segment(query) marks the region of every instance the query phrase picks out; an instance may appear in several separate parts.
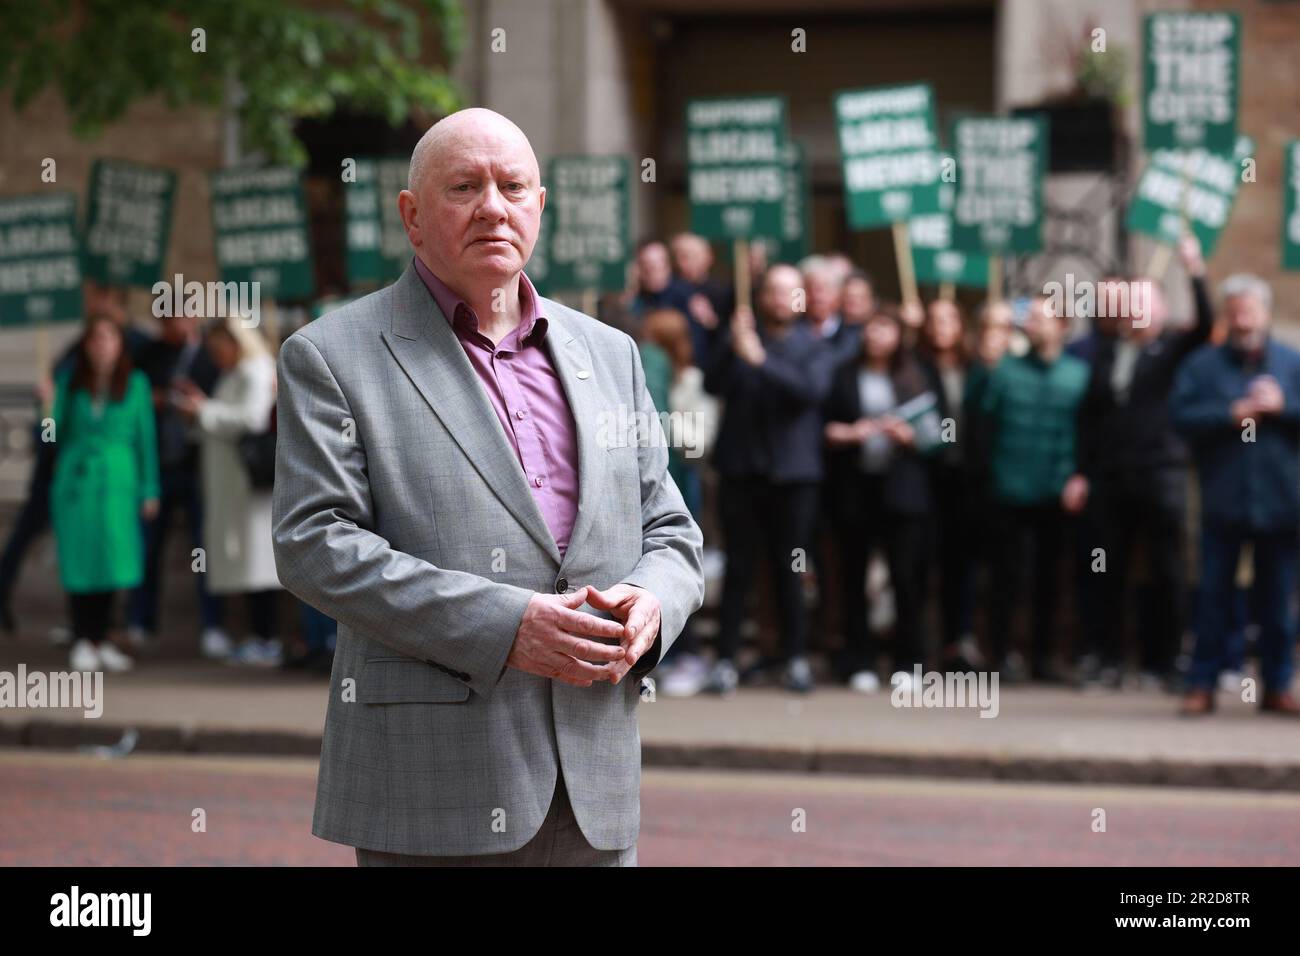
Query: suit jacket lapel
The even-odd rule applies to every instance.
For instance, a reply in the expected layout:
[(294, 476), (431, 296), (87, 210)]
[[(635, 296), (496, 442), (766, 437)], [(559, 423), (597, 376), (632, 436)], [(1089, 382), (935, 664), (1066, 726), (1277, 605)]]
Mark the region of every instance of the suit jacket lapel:
[(561, 559), (558, 548), (525, 481), (523, 471), (492, 406), (451, 325), (444, 316), (412, 265), (408, 267), (394, 286), (395, 300), (391, 331), (382, 333), (390, 352), (489, 487), (529, 533), (558, 563)]
[[(595, 502), (599, 499), (605, 478), (608, 452), (600, 440), (602, 417), (610, 413), (601, 407), (587, 340), (571, 321), (569, 311), (558, 303), (542, 297), (540, 307), (549, 324), (545, 340), (556, 372), (560, 379), (574, 420), (579, 454), (579, 493), (578, 512), (565, 553), (566, 558), (577, 551), (591, 526)], [(613, 426), (613, 422), (603, 422), (607, 434)]]

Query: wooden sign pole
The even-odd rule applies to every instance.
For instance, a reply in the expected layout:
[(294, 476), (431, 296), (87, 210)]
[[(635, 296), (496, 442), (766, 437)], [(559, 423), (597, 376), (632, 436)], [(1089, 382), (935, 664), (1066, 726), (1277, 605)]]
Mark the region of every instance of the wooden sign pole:
[(735, 298), (737, 309), (751, 309), (751, 282), (748, 241), (744, 239), (735, 239), (733, 245), (733, 272), (735, 284)]
[(263, 327), (262, 331), (269, 347), (274, 355), (278, 355), (280, 340), (279, 330), (280, 326), (277, 302), (270, 300), (262, 306), (265, 321), (261, 323)]
[(913, 261), (910, 246), (909, 228), (907, 222), (894, 222), (891, 227), (893, 235), (898, 272), (902, 297), (905, 304), (920, 302), (916, 281)]
[(1001, 255), (990, 255), (988, 262), (988, 301), (992, 303), (1002, 302), (1003, 298), (1002, 290), (1003, 280), (1003, 261)]
[(1154, 249), (1145, 272), (1146, 276), (1153, 279), (1161, 279), (1167, 269), (1172, 253), (1172, 247), (1164, 243), (1157, 243)]
[(952, 302), (955, 300), (955, 284), (952, 282), (944, 282), (940, 284), (939, 290), (940, 298), (945, 301)]

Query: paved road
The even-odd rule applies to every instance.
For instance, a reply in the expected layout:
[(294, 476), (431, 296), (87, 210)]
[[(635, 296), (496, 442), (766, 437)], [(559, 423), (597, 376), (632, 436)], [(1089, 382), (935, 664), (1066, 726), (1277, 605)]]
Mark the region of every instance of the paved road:
[[(1166, 865), (1293, 865), (1300, 862), (1300, 795), (1162, 788), (1119, 788), (781, 774), (646, 770), (643, 780), (643, 827), (638, 854), (642, 865)], [(0, 865), (352, 865), (352, 851), (309, 836), (316, 766), (314, 759), (137, 756), (115, 761), (79, 755), (0, 750)], [(191, 832), (194, 809), (206, 811), (206, 833)], [(1093, 811), (1106, 811), (1106, 833), (1092, 832)], [(793, 832), (796, 810), (805, 811), (806, 831)]]

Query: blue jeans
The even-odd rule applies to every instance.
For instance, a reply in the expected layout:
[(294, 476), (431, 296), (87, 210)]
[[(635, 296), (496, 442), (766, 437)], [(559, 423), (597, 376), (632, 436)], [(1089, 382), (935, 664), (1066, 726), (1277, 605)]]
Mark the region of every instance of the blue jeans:
[[(160, 470), (160, 489), (159, 510), (155, 519), (141, 523), (145, 544), (145, 564), (143, 582), (130, 594), (127, 623), (153, 634), (157, 631), (165, 542), (177, 509), (185, 510), (191, 548), (202, 548), (203, 509), (197, 472), (186, 468), (172, 469)], [(183, 569), (194, 578), (203, 629), (221, 627), (223, 618), (223, 604), (221, 598), (210, 593), (206, 585), (206, 574), (191, 572), (188, 562)]]
[(1297, 536), (1295, 531), (1271, 534), (1255, 534), (1239, 529), (1205, 526), (1201, 538), (1201, 581), (1195, 648), (1187, 683), (1193, 689), (1212, 690), (1229, 656), (1229, 638), (1237, 625), (1235, 576), (1242, 544), (1248, 540), (1254, 544), (1254, 594), (1260, 631), (1258, 647), (1261, 677), (1265, 693), (1288, 691), (1293, 675), (1294, 632), (1290, 603), (1296, 580)]

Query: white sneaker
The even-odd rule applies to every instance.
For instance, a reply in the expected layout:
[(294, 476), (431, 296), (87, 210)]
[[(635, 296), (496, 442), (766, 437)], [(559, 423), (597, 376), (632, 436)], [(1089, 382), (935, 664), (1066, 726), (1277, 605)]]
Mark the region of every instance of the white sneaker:
[(849, 680), (849, 686), (852, 691), (863, 694), (873, 694), (878, 692), (880, 688), (880, 682), (876, 672), (868, 670), (862, 670), (852, 674)]
[(75, 642), (71, 648), (70, 657), (70, 667), (72, 671), (93, 672), (101, 670), (100, 654), (98, 648), (90, 641), (82, 639)]
[(73, 634), (70, 628), (63, 626), (54, 626), (49, 629), (48, 634), (48, 638), (51, 643), (57, 646), (65, 646), (73, 643)]
[(133, 659), (108, 642), (104, 642), (98, 649), (100, 661), (104, 670), (116, 673), (128, 671), (134, 667)]
[(716, 693), (726, 697), (731, 697), (736, 693), (739, 682), (738, 671), (730, 660), (718, 660), (712, 667), (702, 690), (712, 693)]
[(683, 655), (673, 668), (659, 681), (659, 688), (666, 697), (681, 698), (694, 696), (702, 690), (709, 677), (709, 668), (705, 659), (698, 655)]
[(220, 628), (206, 628), (201, 635), (200, 650), (202, 656), (211, 659), (224, 659), (229, 657), (233, 650), (233, 643), (228, 634)]
[(1220, 673), (1218, 681), (1218, 685), (1220, 690), (1225, 692), (1238, 694), (1241, 692), (1244, 675), (1238, 671), (1225, 670)]
[(280, 640), (265, 640), (254, 637), (248, 637), (228, 657), (227, 662), (236, 665), (263, 667), (276, 667), (281, 664), (283, 657)]

